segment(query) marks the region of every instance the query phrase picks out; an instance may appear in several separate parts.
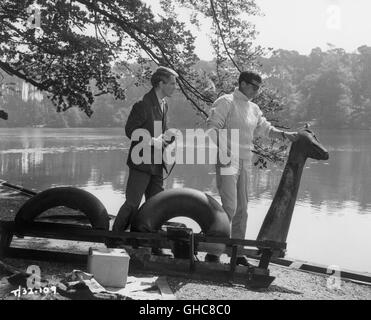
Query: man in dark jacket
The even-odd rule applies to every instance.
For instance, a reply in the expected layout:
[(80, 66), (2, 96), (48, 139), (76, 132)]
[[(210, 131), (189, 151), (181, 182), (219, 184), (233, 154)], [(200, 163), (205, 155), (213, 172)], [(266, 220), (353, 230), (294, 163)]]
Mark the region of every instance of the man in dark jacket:
[[(151, 77), (151, 83), (153, 87), (139, 102), (135, 103), (129, 115), (125, 128), (126, 136), (132, 140), (129, 152), (127, 163), (129, 167), (129, 175), (126, 188), (126, 201), (120, 209), (113, 225), (113, 231), (122, 231), (126, 230), (130, 223), (132, 217), (136, 212), (140, 204), (143, 194), (147, 200), (163, 190), (163, 172), (162, 151), (168, 144), (172, 142), (165, 139), (163, 134), (167, 129), (167, 116), (168, 106), (164, 98), (172, 96), (176, 87), (176, 79), (179, 75), (172, 70), (164, 67), (159, 67)], [(143, 148), (142, 153), (138, 155), (136, 146), (141, 143), (143, 146), (143, 136), (141, 141), (135, 141), (140, 130), (147, 130), (150, 145), (147, 150), (150, 150), (150, 161), (145, 161), (139, 164), (138, 157), (143, 157), (143, 152), (147, 151)], [(154, 156), (155, 152), (160, 153), (161, 157), (161, 161), (155, 161)], [(156, 125), (160, 124), (160, 132), (156, 132)]]

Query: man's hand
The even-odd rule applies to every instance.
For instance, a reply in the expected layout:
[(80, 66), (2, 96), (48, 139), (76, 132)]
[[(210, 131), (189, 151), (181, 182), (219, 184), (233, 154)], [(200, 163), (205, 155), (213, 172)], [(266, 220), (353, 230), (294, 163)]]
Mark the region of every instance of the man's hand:
[(176, 138), (182, 134), (180, 130), (176, 129), (174, 129), (170, 128), (169, 130), (168, 128), (164, 134), (164, 138), (167, 140), (169, 140), (173, 137), (177, 137)]
[(8, 120), (8, 113), (3, 110), (0, 110), (0, 118), (6, 120)]
[(167, 146), (172, 143), (179, 138), (182, 138), (182, 135), (180, 130), (176, 129), (167, 129), (163, 136), (163, 138), (165, 146)]
[(154, 146), (157, 150), (158, 149), (162, 150), (163, 144), (163, 138), (161, 134), (160, 136), (156, 138), (152, 137), (151, 142), (150, 140), (150, 144)]
[[(229, 158), (221, 158), (224, 159), (230, 159), (230, 161), (226, 164), (219, 163), (220, 169), (220, 174), (223, 175), (234, 175), (238, 173), (239, 169), (239, 158), (233, 157), (233, 156)], [(226, 155), (225, 153), (224, 156)]]

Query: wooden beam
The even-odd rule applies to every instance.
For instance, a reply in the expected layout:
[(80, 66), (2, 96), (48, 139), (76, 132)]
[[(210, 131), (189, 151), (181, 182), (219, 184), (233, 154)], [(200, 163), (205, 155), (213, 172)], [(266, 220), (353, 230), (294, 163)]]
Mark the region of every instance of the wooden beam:
[(156, 283), (160, 290), (161, 294), (163, 300), (177, 300), (176, 296), (174, 294), (170, 288), (168, 284), (166, 276), (161, 276), (157, 279)]
[(195, 242), (202, 242), (215, 243), (224, 244), (229, 246), (238, 245), (245, 246), (262, 248), (279, 249), (286, 249), (286, 243), (280, 243), (272, 241), (260, 241), (244, 239), (227, 238), (211, 237), (198, 234), (195, 234)]
[(80, 265), (86, 265), (87, 263), (88, 255), (72, 253), (68, 252), (58, 252), (45, 250), (41, 250), (20, 248), (9, 247), (5, 255), (10, 258), (22, 259), (31, 260), (48, 261), (59, 262), (65, 262), (76, 263)]
[[(10, 232), (17, 235), (50, 238), (81, 241), (94, 242), (100, 242), (104, 243), (106, 239), (120, 239), (124, 240), (128, 239), (159, 240), (167, 240), (167, 234), (163, 230), (157, 233), (125, 232), (121, 233), (105, 230), (101, 230), (93, 229), (88, 226), (78, 226), (70, 224), (39, 222), (34, 222), (29, 224), (25, 224), (17, 227), (13, 221), (0, 221), (0, 229)], [(266, 248), (274, 250), (282, 250), (286, 248), (286, 244), (269, 241), (262, 241), (238, 239), (232, 239), (216, 237), (208, 237), (199, 234), (195, 234), (194, 239), (196, 247), (199, 242), (204, 242), (222, 244), (229, 246), (238, 245), (251, 247)], [(189, 239), (185, 237), (178, 239), (187, 240)]]

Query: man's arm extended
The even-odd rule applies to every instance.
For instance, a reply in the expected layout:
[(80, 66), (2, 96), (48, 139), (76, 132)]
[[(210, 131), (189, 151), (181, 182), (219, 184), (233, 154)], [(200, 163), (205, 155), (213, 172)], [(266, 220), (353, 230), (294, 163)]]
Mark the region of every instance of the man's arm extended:
[(274, 127), (272, 127), (269, 134), (269, 137), (276, 139), (280, 139), (284, 141), (285, 139), (289, 139), (292, 142), (296, 141), (298, 136), (297, 132), (287, 132), (278, 129)]
[(271, 125), (271, 124), (263, 115), (260, 109), (258, 111), (258, 122), (257, 127), (256, 129), (259, 135), (263, 136), (267, 136), (271, 138), (283, 140), (289, 139), (292, 142), (296, 141), (297, 137), (297, 132), (286, 132), (282, 130), (280, 130)]

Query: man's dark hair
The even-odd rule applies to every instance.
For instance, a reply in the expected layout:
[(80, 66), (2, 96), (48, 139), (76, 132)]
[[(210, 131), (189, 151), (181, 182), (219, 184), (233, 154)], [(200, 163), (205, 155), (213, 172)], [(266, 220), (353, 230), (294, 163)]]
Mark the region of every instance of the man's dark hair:
[(241, 85), (241, 82), (250, 83), (254, 82), (258, 82), (260, 84), (262, 83), (262, 79), (260, 75), (254, 72), (250, 71), (244, 71), (240, 73), (239, 80), (239, 85)]
[(160, 82), (162, 81), (166, 83), (168, 82), (171, 76), (179, 77), (178, 76), (178, 74), (174, 71), (171, 69), (164, 67), (159, 67), (153, 74), (151, 78), (151, 83), (154, 88), (158, 87)]

